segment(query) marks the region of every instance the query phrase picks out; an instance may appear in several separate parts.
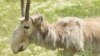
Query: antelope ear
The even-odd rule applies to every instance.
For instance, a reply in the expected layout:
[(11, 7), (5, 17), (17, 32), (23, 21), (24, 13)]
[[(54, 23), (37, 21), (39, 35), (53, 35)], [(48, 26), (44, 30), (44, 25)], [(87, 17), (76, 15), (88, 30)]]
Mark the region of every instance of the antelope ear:
[(41, 15), (36, 15), (31, 17), (33, 23), (37, 24), (41, 24), (43, 20), (43, 16)]
[(41, 15), (40, 14), (36, 20), (36, 22), (41, 23), (43, 20), (43, 16)]
[(36, 18), (35, 17), (36, 22), (41, 23), (43, 20), (43, 14), (42, 16), (39, 12), (35, 12)]

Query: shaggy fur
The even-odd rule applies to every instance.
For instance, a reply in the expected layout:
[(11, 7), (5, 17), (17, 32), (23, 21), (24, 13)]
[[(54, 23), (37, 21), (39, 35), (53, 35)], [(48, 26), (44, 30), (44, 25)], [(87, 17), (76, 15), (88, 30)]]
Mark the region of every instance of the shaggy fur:
[[(32, 42), (33, 40), (38, 42), (41, 44), (45, 43), (45, 45), (48, 44), (50, 45), (48, 47), (53, 45), (55, 48), (55, 44), (57, 36), (55, 31), (54, 26), (53, 28), (50, 24), (49, 26), (48, 23), (44, 21), (38, 26), (35, 26), (34, 30), (30, 37), (33, 38)], [(42, 43), (40, 43), (41, 41)], [(35, 38), (37, 39), (34, 39)]]
[[(64, 43), (64, 44), (68, 50), (71, 46), (73, 49), (73, 47), (78, 50), (83, 50), (84, 44), (83, 45), (84, 40), (83, 35), (83, 27), (82, 23), (79, 19), (75, 18), (68, 17), (70, 18), (65, 18), (57, 22), (56, 29), (59, 28), (58, 32), (59, 30), (58, 34), (59, 32), (63, 31), (60, 35), (60, 36), (62, 39), (62, 43)], [(62, 30), (62, 29), (63, 29), (64, 30)], [(79, 37), (80, 37), (80, 38), (79, 39)]]
[(62, 39), (63, 43), (67, 46), (65, 47), (71, 50), (73, 48), (75, 48), (77, 54), (78, 51), (91, 50), (92, 50), (93, 56), (98, 56), (100, 52), (100, 24), (99, 19), (93, 19), (95, 20), (91, 19), (88, 19), (82, 20), (78, 18), (72, 17), (68, 17), (64, 18), (58, 21), (56, 25), (56, 29), (57, 28), (59, 32), (58, 32), (60, 36), (61, 34), (60, 38), (61, 36), (63, 40)]
[[(17, 53), (26, 49), (28, 45), (32, 42), (33, 42), (38, 45), (48, 48), (48, 47), (51, 48), (64, 48), (65, 52), (66, 51), (64, 56), (73, 56), (77, 55), (77, 53), (81, 51), (84, 52), (84, 50), (88, 49), (92, 49), (93, 53), (97, 53), (100, 51), (100, 43), (99, 45), (100, 39), (100, 26), (99, 26), (100, 24), (98, 20), (87, 20), (89, 19), (84, 20), (74, 17), (66, 17), (60, 20), (55, 23), (54, 24), (54, 25), (49, 24), (46, 20), (43, 19), (43, 17), (38, 17), (37, 15), (30, 18), (31, 19), (30, 22), (32, 23), (29, 23), (30, 27), (30, 29), (25, 29), (21, 26), (25, 25), (27, 25), (22, 22), (19, 27), (15, 30), (13, 35), (11, 47), (14, 53)], [(97, 54), (93, 54), (95, 55)]]

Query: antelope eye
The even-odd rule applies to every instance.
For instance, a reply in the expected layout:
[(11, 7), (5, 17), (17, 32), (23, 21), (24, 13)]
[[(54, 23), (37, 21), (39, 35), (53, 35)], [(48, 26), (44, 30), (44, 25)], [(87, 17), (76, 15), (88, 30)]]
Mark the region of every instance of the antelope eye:
[(29, 29), (29, 26), (24, 26), (25, 29)]

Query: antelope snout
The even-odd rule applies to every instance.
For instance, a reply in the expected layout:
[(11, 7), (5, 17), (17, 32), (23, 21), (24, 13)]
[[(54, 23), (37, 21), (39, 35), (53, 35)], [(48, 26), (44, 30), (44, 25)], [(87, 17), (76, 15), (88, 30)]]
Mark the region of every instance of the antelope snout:
[(22, 46), (18, 48), (18, 52), (23, 51), (24, 51), (24, 50), (23, 46)]
[(26, 47), (22, 45), (18, 47), (12, 47), (12, 50), (14, 54), (16, 54), (20, 52), (25, 50), (26, 48)]

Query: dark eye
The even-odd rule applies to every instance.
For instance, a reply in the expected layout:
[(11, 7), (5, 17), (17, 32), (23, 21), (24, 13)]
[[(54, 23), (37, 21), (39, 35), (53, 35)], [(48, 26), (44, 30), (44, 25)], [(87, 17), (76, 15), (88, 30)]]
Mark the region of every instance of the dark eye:
[(25, 29), (29, 29), (29, 26), (24, 26)]

